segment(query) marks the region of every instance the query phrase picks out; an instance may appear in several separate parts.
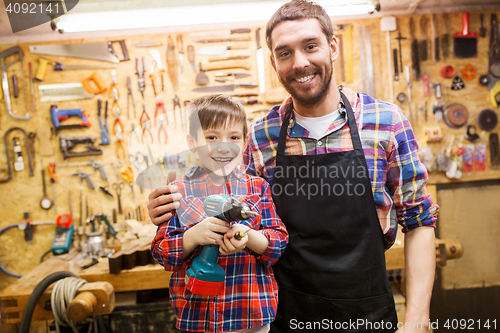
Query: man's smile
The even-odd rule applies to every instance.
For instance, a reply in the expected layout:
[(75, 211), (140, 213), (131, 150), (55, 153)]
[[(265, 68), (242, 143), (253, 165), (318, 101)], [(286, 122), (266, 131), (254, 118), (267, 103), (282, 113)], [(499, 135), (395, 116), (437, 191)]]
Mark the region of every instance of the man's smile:
[(305, 83), (309, 82), (314, 78), (315, 74), (310, 74), (312, 75), (305, 76), (298, 78), (297, 78), (294, 80), (300, 83)]

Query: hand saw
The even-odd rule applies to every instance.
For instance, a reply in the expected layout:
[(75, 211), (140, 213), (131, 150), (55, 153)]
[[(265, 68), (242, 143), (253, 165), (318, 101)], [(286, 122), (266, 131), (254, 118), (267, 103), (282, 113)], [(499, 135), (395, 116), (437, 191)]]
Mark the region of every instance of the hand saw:
[[(124, 61), (130, 60), (129, 57), (127, 48), (124, 40), (113, 41), (92, 43), (59, 44), (39, 45), (31, 45), (29, 48), (31, 53), (57, 56), (61, 56), (87, 59), (117, 63)], [(113, 47), (113, 43), (119, 43), (123, 54), (123, 59), (119, 59), (119, 58)]]

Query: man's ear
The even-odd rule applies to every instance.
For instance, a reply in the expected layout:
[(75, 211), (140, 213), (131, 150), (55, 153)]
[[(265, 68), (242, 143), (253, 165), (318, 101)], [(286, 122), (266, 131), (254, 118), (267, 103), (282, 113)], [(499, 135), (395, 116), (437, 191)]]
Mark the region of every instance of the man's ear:
[(187, 142), (188, 146), (191, 151), (191, 152), (195, 153), (196, 151), (195, 146), (196, 148), (196, 141), (192, 135), (188, 134), (187, 137)]
[(333, 63), (337, 58), (340, 52), (337, 37), (334, 35), (333, 34), (330, 44), (332, 61)]

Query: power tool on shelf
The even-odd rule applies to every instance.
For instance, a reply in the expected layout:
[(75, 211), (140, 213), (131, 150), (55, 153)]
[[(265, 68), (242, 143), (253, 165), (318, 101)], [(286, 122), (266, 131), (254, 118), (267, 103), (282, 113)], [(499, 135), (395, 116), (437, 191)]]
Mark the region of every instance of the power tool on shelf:
[[(219, 249), (219, 245), (205, 245), (202, 249), (201, 254), (194, 259), (190, 268), (188, 269), (185, 282), (188, 290), (195, 294), (211, 296), (217, 296), (224, 285), (225, 275), (225, 271), (217, 262)], [(226, 195), (210, 195), (205, 199), (203, 207), (206, 214), (211, 217), (216, 217), (227, 222), (242, 221), (260, 215), (252, 210), (248, 204), (240, 201), (234, 197)]]

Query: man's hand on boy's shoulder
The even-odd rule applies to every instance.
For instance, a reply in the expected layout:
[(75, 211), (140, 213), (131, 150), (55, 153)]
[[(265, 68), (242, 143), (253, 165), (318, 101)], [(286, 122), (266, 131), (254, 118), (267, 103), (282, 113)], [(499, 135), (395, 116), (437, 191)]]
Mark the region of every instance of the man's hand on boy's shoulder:
[[(179, 201), (182, 199), (182, 195), (178, 193), (178, 187), (174, 185), (168, 185), (157, 188), (150, 193), (148, 197), (149, 201), (147, 205), (148, 211), (149, 216), (153, 224), (158, 225), (167, 221), (172, 217), (172, 211), (180, 207)], [(175, 172), (169, 172), (167, 183), (171, 183), (176, 178)]]

